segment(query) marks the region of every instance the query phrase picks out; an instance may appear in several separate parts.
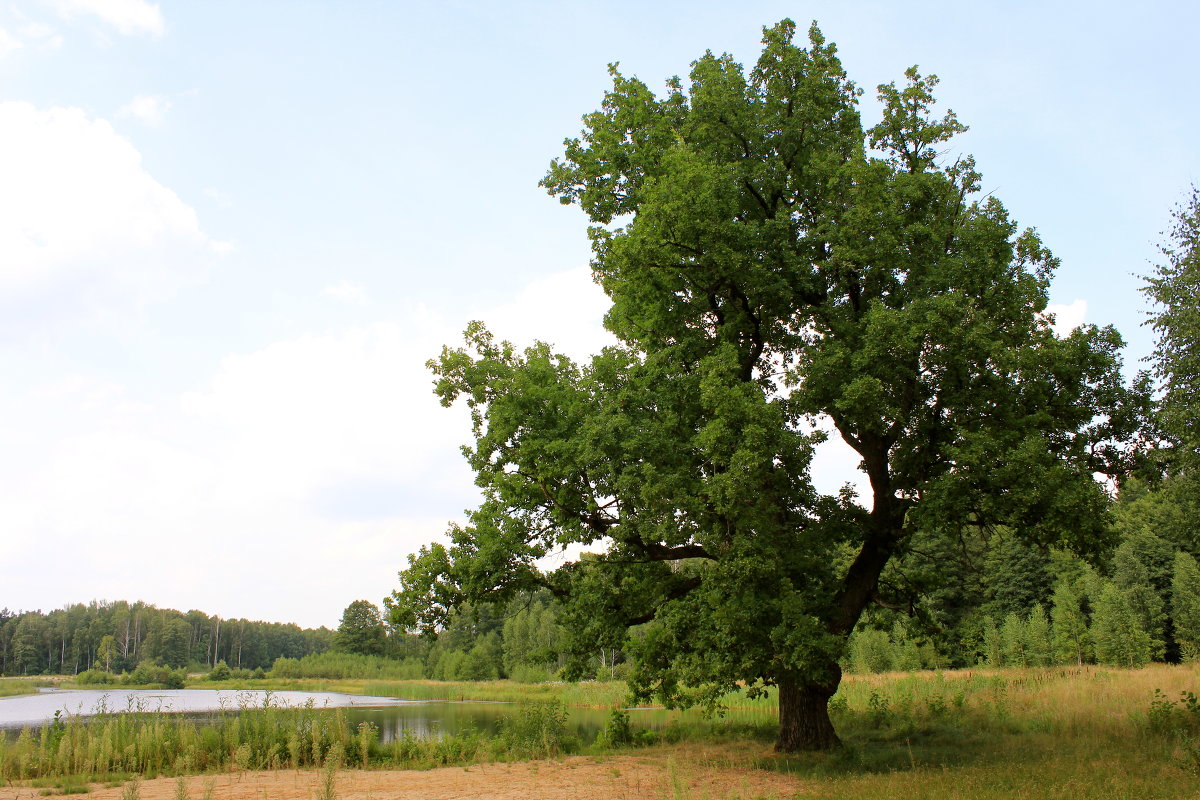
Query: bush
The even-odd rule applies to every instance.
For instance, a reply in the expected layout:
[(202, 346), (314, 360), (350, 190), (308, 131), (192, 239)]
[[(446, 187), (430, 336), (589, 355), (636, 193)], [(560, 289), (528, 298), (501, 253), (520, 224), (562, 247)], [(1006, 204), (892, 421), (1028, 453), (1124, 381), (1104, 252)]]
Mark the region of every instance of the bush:
[(552, 757), (574, 749), (578, 743), (566, 732), (567, 710), (561, 703), (522, 705), (516, 713), (502, 718), (500, 722), (500, 733), (496, 740), (505, 755), (523, 759), (536, 759)]
[(232, 676), (232, 671), (224, 661), (218, 661), (208, 675), (208, 679), (214, 681), (221, 681), (230, 679)]
[(186, 670), (182, 668), (174, 670), (167, 670), (163, 680), (161, 682), (163, 687), (169, 689), (181, 689), (185, 688), (186, 682)]
[(139, 663), (133, 671), (123, 676), (120, 682), (130, 685), (150, 685), (170, 689), (181, 689), (185, 687), (186, 670), (182, 668), (174, 670), (150, 661), (144, 661)]
[(893, 661), (893, 648), (887, 632), (875, 629), (863, 629), (855, 632), (850, 639), (849, 646), (851, 671), (858, 673), (876, 673), (891, 670)]
[(620, 709), (614, 709), (610, 714), (609, 719), (604, 727), (597, 733), (596, 746), (606, 748), (626, 746), (634, 742), (634, 735), (630, 723), (630, 717), (628, 711)]
[(112, 684), (117, 682), (117, 677), (110, 673), (105, 671), (94, 669), (90, 669), (79, 673), (75, 676), (74, 681), (81, 685), (105, 685)]
[(268, 675), (273, 678), (307, 678), (389, 680), (418, 680), (426, 677), (422, 661), (411, 657), (400, 661), (384, 657), (339, 653), (322, 653), (306, 656), (301, 659), (277, 658)]

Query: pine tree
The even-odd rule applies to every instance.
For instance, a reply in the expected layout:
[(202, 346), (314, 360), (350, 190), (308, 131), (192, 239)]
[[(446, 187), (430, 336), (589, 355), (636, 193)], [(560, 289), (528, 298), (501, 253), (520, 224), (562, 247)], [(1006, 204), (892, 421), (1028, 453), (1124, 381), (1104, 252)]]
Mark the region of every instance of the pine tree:
[(1090, 648), (1086, 619), (1082, 610), (1080, 596), (1071, 581), (1062, 580), (1056, 585), (1052, 600), (1051, 609), (1054, 663), (1083, 665)]
[(1200, 658), (1200, 567), (1193, 556), (1183, 551), (1176, 553), (1171, 588), (1171, 609), (1176, 639), (1179, 644), (1181, 658), (1187, 662)]
[(1151, 659), (1151, 636), (1142, 628), (1138, 618), (1131, 606), (1128, 596), (1113, 584), (1109, 583), (1103, 589), (1095, 605), (1091, 635), (1095, 643), (1097, 659), (1102, 663), (1128, 667), (1143, 667)]
[(1165, 630), (1166, 622), (1165, 603), (1153, 584), (1151, 573), (1131, 540), (1127, 539), (1117, 549), (1114, 558), (1113, 580), (1118, 589), (1124, 592), (1131, 610), (1135, 615), (1141, 628), (1149, 636), (1151, 657), (1155, 659), (1162, 659), (1165, 652)]

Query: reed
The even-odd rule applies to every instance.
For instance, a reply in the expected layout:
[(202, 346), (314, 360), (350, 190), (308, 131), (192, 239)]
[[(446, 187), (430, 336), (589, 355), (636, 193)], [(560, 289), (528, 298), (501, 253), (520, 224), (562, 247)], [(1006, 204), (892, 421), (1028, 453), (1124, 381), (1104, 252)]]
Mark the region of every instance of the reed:
[(364, 694), (416, 700), (523, 702), (560, 703), (570, 707), (587, 708), (610, 708), (623, 704), (628, 691), (624, 682), (586, 682), (572, 683), (556, 682), (529, 684), (504, 680), (471, 682), (447, 682), (424, 680), (406, 681), (373, 681), (365, 683), (362, 688)]
[(4, 697), (35, 693), (39, 688), (59, 685), (58, 680), (51, 678), (0, 678), (0, 697)]
[(231, 709), (214, 714), (202, 722), (164, 713), (114, 712), (105, 708), (89, 719), (75, 716), (42, 727), (36, 735), (27, 729), (14, 739), (0, 737), (0, 782), (52, 776), (104, 776), (115, 773), (141, 775), (186, 774), (226, 768), (267, 769), (286, 767), (322, 766), (329, 749), (339, 746), (344, 753), (352, 740), (347, 720), (341, 710), (323, 711), (309, 705), (298, 709), (269, 704)]
[(263, 705), (229, 709), (200, 720), (164, 713), (115, 712), (106, 708), (90, 718), (75, 716), (46, 725), (36, 733), (26, 728), (15, 738), (0, 737), (0, 783), (39, 781), (50, 785), (67, 776), (94, 781), (133, 776), (185, 775), (223, 770), (253, 770), (323, 768), (331, 774), (344, 767), (428, 768), (490, 760), (542, 757), (579, 749), (580, 743), (572, 740), (565, 731), (566, 708), (560, 704), (519, 704), (502, 724), (502, 735), (491, 740), (470, 732), (425, 739), (409, 734), (381, 745), (375, 726), (365, 722), (352, 730), (342, 709), (319, 709), (310, 704), (299, 708), (281, 706), (269, 700)]
[(520, 700), (493, 739), (469, 731), (425, 740), (408, 733), (383, 744), (369, 722), (352, 730), (342, 710), (284, 707), (272, 700), (260, 706), (232, 708), (202, 719), (102, 709), (94, 718), (71, 717), (13, 737), (0, 737), (0, 784), (18, 782), (56, 788), (79, 779), (127, 782), (132, 776), (182, 775), (228, 770), (290, 769), (419, 768), (555, 756), (572, 752), (608, 753), (629, 746), (687, 747), (758, 753), (749, 767), (795, 773), (811, 780), (817, 797), (1056, 797), (1171, 797), (1185, 783), (1193, 793), (1200, 768), (1200, 704), (1191, 693), (1200, 681), (1200, 666), (1153, 665), (1136, 671), (1099, 667), (973, 670), (851, 676), (831, 702), (831, 713), (847, 747), (834, 754), (767, 756), (775, 731), (774, 700), (731, 695), (727, 715), (706, 721), (692, 715), (656, 731), (630, 729), (628, 717), (618, 712), (597, 744), (573, 740), (563, 722), (567, 705), (618, 707), (625, 694), (624, 684), (548, 684), (400, 682), (361, 685), (373, 693), (422, 699)]

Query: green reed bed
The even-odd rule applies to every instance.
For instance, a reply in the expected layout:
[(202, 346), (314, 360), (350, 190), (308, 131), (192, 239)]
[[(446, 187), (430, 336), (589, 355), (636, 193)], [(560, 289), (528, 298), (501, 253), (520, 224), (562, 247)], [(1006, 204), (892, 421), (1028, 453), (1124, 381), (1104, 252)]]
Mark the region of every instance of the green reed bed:
[(566, 731), (567, 710), (560, 704), (522, 704), (503, 719), (499, 735), (487, 739), (474, 731), (425, 739), (407, 733), (390, 742), (380, 743), (375, 725), (363, 722), (352, 730), (342, 709), (326, 710), (313, 707), (281, 707), (268, 702), (265, 706), (231, 709), (198, 719), (173, 714), (105, 711), (92, 717), (59, 718), (35, 732), (25, 728), (17, 737), (0, 737), (0, 782), (59, 782), (63, 779), (109, 780), (114, 776), (183, 775), (230, 769), (252, 770), (290, 768), (353, 767), (428, 768), (481, 761), (547, 757), (580, 749), (582, 744)]
[(0, 697), (7, 697), (35, 693), (39, 688), (57, 686), (58, 682), (54, 679), (40, 678), (0, 678)]
[(88, 718), (57, 719), (34, 733), (27, 729), (15, 738), (0, 738), (0, 782), (69, 775), (98, 776), (121, 773), (148, 775), (191, 773), (229, 767), (252, 769), (322, 765), (332, 749), (348, 750), (353, 737), (341, 712), (326, 712), (311, 708), (264, 707), (221, 712), (201, 721), (163, 713), (104, 713)]
[(414, 680), (410, 681), (370, 681), (362, 685), (363, 694), (418, 700), (430, 700), (532, 703), (544, 702), (559, 703), (572, 707), (589, 708), (610, 708), (622, 705), (628, 693), (624, 682), (586, 682), (574, 683), (558, 682), (529, 684), (504, 680), (471, 682), (449, 682)]

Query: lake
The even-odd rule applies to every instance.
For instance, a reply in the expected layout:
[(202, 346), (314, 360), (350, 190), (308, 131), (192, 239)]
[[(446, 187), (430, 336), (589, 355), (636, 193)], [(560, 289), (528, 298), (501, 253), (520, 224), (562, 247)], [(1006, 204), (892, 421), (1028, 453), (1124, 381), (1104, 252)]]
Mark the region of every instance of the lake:
[[(342, 708), (352, 728), (366, 721), (378, 727), (381, 743), (409, 734), (420, 739), (472, 730), (489, 736), (497, 732), (501, 718), (514, 712), (516, 704), (506, 703), (405, 700), (392, 697), (365, 696), (330, 692), (222, 690), (193, 689), (169, 690), (111, 689), (103, 690), (42, 689), (36, 694), (0, 698), (0, 731), (14, 732), (24, 727), (36, 728), (52, 720), (56, 710), (65, 718), (76, 715), (86, 717), (107, 712), (155, 712), (178, 713), (202, 718), (216, 712), (262, 707), (267, 702), (276, 707), (301, 707), (310, 702), (315, 708)], [(584, 741), (592, 741), (609, 718), (609, 710), (569, 708), (567, 725)], [(676, 719), (700, 719), (698, 712), (670, 712), (660, 709), (631, 709), (631, 721), (635, 727), (657, 729)]]

